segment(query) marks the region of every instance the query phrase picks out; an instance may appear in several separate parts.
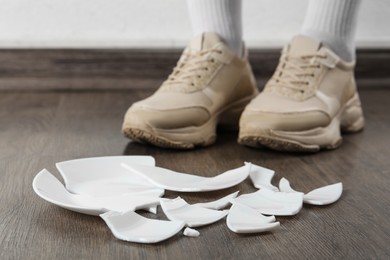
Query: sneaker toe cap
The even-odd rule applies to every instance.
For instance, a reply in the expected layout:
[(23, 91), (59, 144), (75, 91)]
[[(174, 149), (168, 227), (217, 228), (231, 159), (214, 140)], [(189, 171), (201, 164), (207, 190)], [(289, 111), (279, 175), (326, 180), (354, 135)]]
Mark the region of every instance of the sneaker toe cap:
[(329, 116), (325, 113), (321, 111), (294, 112), (288, 113), (278, 113), (255, 111), (251, 111), (245, 110), (241, 117), (240, 122), (240, 132), (255, 132), (261, 129), (267, 129), (285, 131), (303, 131), (312, 129), (318, 127), (324, 127), (330, 124), (331, 120)]
[(200, 126), (204, 124), (210, 119), (210, 115), (208, 111), (201, 107), (194, 107), (177, 109), (165, 110), (157, 110), (144, 108), (134, 107), (130, 107), (128, 111), (126, 112), (123, 125), (123, 129), (130, 128), (138, 128), (143, 129), (148, 128), (167, 129), (165, 130), (182, 128), (189, 127), (195, 127)]

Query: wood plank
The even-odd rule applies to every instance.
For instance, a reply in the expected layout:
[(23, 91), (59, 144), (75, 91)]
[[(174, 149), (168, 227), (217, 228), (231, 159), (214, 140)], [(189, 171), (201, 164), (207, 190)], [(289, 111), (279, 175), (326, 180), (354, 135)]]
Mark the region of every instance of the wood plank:
[[(290, 154), (249, 148), (236, 144), (237, 133), (231, 132), (220, 132), (217, 143), (211, 147), (187, 152), (161, 149), (150, 146), (133, 143), (121, 136), (120, 129), (124, 112), (131, 103), (150, 94), (150, 90), (82, 92), (9, 92), (0, 94), (0, 259), (175, 259), (192, 258), (197, 259), (226, 258), (255, 259), (271, 258), (284, 259), (333, 259), (337, 258), (360, 259), (388, 259), (390, 255), (388, 244), (390, 231), (390, 192), (389, 188), (390, 161), (390, 140), (387, 136), (390, 131), (389, 90), (374, 88), (361, 90), (361, 94), (367, 121), (367, 128), (359, 134), (345, 136), (343, 145), (337, 150), (315, 154)], [(252, 235), (239, 235), (229, 231), (224, 221), (198, 229), (202, 235), (197, 238), (189, 238), (179, 234), (167, 241), (154, 245), (149, 245), (121, 242), (114, 238), (101, 219), (71, 212), (49, 204), (34, 194), (31, 185), (33, 178), (42, 168), (46, 168), (59, 177), (54, 165), (59, 161), (85, 157), (123, 154), (130, 155), (151, 155), (155, 157), (158, 165), (179, 171), (188, 172), (204, 176), (212, 176), (248, 161), (276, 170), (275, 185), (282, 176), (288, 178), (297, 190), (307, 191), (320, 186), (341, 181), (344, 185), (344, 194), (338, 203), (324, 207), (306, 206), (297, 216), (276, 218), (281, 222), (281, 229), (272, 233)], [(247, 180), (235, 187), (218, 192), (186, 194), (167, 192), (166, 196), (173, 198), (179, 195), (191, 202), (198, 202), (217, 198), (238, 190), (245, 194), (255, 190)], [(166, 218), (160, 210), (156, 217), (149, 213), (144, 215), (153, 218)]]
[[(105, 49), (101, 50), (59, 49), (1, 49), (0, 54), (0, 90), (66, 90), (73, 89), (78, 90), (101, 89), (105, 90), (132, 89), (156, 89), (171, 71), (180, 56), (181, 50), (163, 50)], [(359, 80), (366, 80), (379, 79), (375, 86), (389, 86), (390, 77), (388, 73), (390, 69), (390, 49), (378, 50), (361, 49), (357, 53), (358, 61), (356, 71), (356, 75)], [(262, 88), (265, 82), (272, 74), (278, 61), (280, 50), (255, 50), (250, 50), (250, 59), (255, 74), (259, 82), (258, 87)]]

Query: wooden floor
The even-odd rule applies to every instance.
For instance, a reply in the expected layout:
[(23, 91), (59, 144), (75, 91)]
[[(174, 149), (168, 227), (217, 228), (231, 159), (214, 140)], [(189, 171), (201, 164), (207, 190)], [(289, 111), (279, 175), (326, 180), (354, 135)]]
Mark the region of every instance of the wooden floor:
[[(123, 114), (131, 103), (150, 94), (150, 90), (78, 92), (12, 92), (0, 93), (0, 259), (211, 259), (263, 259), (267, 258), (298, 259), (390, 259), (390, 136), (390, 88), (363, 88), (361, 92), (367, 123), (365, 130), (358, 134), (345, 136), (343, 145), (338, 150), (313, 154), (289, 154), (249, 148), (236, 144), (237, 133), (220, 133), (217, 143), (209, 148), (184, 152), (160, 149), (130, 142), (121, 135), (120, 131)], [(55, 162), (77, 158), (108, 155), (153, 155), (159, 166), (205, 176), (213, 176), (231, 168), (241, 166), (245, 160), (276, 170), (275, 185), (282, 176), (288, 178), (296, 189), (306, 191), (321, 186), (341, 181), (344, 185), (343, 197), (335, 204), (323, 207), (306, 206), (296, 217), (278, 217), (282, 227), (276, 232), (251, 235), (239, 235), (229, 231), (224, 220), (212, 225), (199, 228), (201, 235), (197, 238), (186, 238), (180, 233), (171, 239), (155, 245), (148, 245), (122, 242), (114, 238), (102, 219), (71, 212), (43, 201), (32, 190), (32, 180), (41, 169), (46, 168), (60, 177), (55, 168)], [(203, 201), (220, 197), (238, 190), (245, 194), (255, 190), (248, 179), (238, 186), (223, 191), (199, 194), (181, 194), (168, 192), (167, 196), (172, 198), (179, 195), (191, 202)], [(157, 217), (165, 219), (160, 209)], [(152, 218), (156, 216), (145, 214)]]

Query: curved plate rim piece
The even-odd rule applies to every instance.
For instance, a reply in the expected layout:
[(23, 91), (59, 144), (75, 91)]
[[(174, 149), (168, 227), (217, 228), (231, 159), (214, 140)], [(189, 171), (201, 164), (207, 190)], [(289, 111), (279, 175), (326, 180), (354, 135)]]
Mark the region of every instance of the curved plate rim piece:
[[(98, 215), (104, 212), (103, 208), (96, 206), (95, 207), (91, 205), (89, 208), (84, 206), (74, 205), (76, 204), (65, 203), (54, 199), (49, 195), (40, 187), (42, 182), (43, 178), (51, 178), (53, 182), (58, 182), (56, 185), (62, 190), (63, 186), (63, 192), (67, 192), (67, 191), (60, 181), (52, 174), (46, 169), (43, 169), (34, 177), (32, 185), (34, 190), (37, 195), (46, 201), (60, 207), (73, 211), (85, 214), (92, 215)], [(80, 196), (74, 194), (68, 193), (70, 197), (75, 196)], [(62, 186), (61, 189), (60, 185)]]
[[(134, 196), (130, 194), (126, 194), (117, 196), (96, 198), (70, 193), (56, 177), (47, 170), (43, 169), (37, 174), (33, 180), (33, 189), (37, 195), (48, 202), (63, 208), (80, 213), (91, 215), (97, 215), (111, 210), (126, 211), (130, 210), (147, 209), (158, 205), (160, 201), (160, 197), (156, 196), (155, 197), (145, 196)], [(126, 204), (120, 205), (122, 201), (126, 201)], [(134, 201), (139, 201), (136, 203), (130, 204)], [(55, 189), (55, 191), (50, 191), (50, 189)], [(50, 182), (50, 186), (46, 183)], [(55, 198), (56, 196), (63, 198)], [(68, 203), (67, 200), (71, 200)]]
[[(256, 210), (250, 207), (240, 203), (233, 203), (226, 220), (227, 225), (230, 230), (236, 233), (255, 233), (266, 232), (271, 231), (280, 227), (280, 222), (276, 222), (275, 216), (265, 216)], [(256, 222), (241, 224), (241, 221), (237, 221), (233, 218), (239, 218), (238, 215), (243, 215), (246, 214), (244, 222), (249, 220), (247, 219), (251, 217), (257, 220)]]
[[(160, 167), (152, 167), (137, 165), (130, 165), (123, 163), (121, 165), (131, 173), (141, 176), (156, 186), (167, 190), (183, 192), (202, 192), (226, 189), (236, 185), (245, 180), (249, 175), (251, 167), (251, 163), (248, 163), (243, 166), (233, 169), (232, 169), (213, 177), (206, 177), (177, 172)], [(173, 184), (172, 180), (181, 180), (175, 185)], [(224, 184), (217, 185), (218, 181)]]
[[(303, 202), (307, 204), (314, 205), (322, 206), (331, 204), (335, 202), (340, 198), (342, 194), (343, 186), (341, 182), (336, 183), (317, 188), (305, 194), (302, 192), (297, 191), (291, 188), (289, 181), (285, 178), (282, 178), (279, 183), (279, 187), (281, 191), (285, 192), (294, 193), (299, 193), (303, 195)], [(317, 193), (325, 192), (324, 191), (329, 193), (326, 195)], [(331, 195), (328, 194), (331, 192)]]
[[(324, 186), (313, 190), (303, 196), (303, 202), (312, 205), (317, 205), (322, 206), (331, 204), (337, 201), (341, 196), (343, 191), (343, 187), (342, 182), (338, 182), (333, 184)], [(330, 196), (317, 195), (317, 194), (325, 191), (327, 192), (332, 191), (332, 195)]]
[(217, 210), (220, 210), (227, 207), (230, 203), (231, 205), (231, 200), (237, 197), (239, 192), (240, 191), (236, 191), (236, 192), (230, 194), (214, 201), (205, 202), (201, 203), (192, 204), (190, 205), (199, 206), (205, 208)]
[[(151, 166), (155, 166), (155, 159), (151, 156), (110, 156), (94, 157), (75, 159), (56, 163), (56, 166), (61, 175), (64, 180), (66, 189), (75, 194), (86, 195), (95, 197), (117, 195), (128, 193), (141, 193), (148, 191), (160, 191), (163, 196), (164, 190), (153, 185), (151, 183), (140, 177), (129, 177), (127, 172), (120, 164), (124, 162), (134, 164), (138, 164)], [(116, 188), (117, 183), (126, 191), (121, 191), (120, 187)], [(111, 183), (115, 187), (108, 188)]]
[[(130, 242), (143, 243), (157, 243), (170, 238), (175, 235), (182, 230), (185, 225), (184, 221), (170, 221), (151, 219), (146, 218), (140, 215), (133, 211), (124, 212), (122, 213), (111, 211), (105, 213), (100, 215), (100, 216), (105, 222), (111, 231), (114, 236), (118, 239)], [(144, 227), (151, 226), (151, 230), (145, 231), (145, 235), (137, 235), (131, 236), (122, 231), (118, 230), (118, 228), (114, 222), (113, 218), (119, 218), (125, 221), (130, 225), (138, 224), (138, 226)], [(163, 233), (161, 232), (160, 236), (156, 235), (157, 231), (161, 231), (163, 226), (171, 230)], [(151, 233), (155, 235), (154, 237), (150, 237)], [(123, 226), (123, 223), (120, 224)]]
[[(163, 211), (167, 218), (171, 220), (184, 221), (187, 227), (198, 227), (208, 225), (216, 222), (222, 219), (228, 214), (228, 210), (221, 211), (205, 208), (198, 206), (188, 204), (185, 200), (180, 197), (173, 199), (161, 199), (160, 205)], [(197, 214), (201, 215), (203, 219), (194, 221), (194, 215)], [(184, 211), (188, 211), (186, 216), (183, 217), (183, 215), (177, 216)], [(207, 215), (210, 217), (206, 220), (205, 216)], [(194, 213), (198, 210), (200, 213)], [(179, 211), (179, 213), (176, 212)]]
[(303, 202), (303, 198), (302, 194), (296, 193), (287, 193), (278, 191), (278, 192), (267, 189), (261, 189), (253, 193), (244, 194), (232, 200), (234, 204), (235, 203), (240, 203), (255, 209), (261, 213), (266, 215), (285, 216), (290, 216), (298, 214), (302, 208)]
[(274, 176), (275, 172), (276, 171), (254, 164), (252, 164), (251, 170), (249, 176), (254, 186), (255, 187), (259, 189), (269, 189), (275, 191), (279, 191), (279, 189), (273, 185), (272, 184), (271, 182)]

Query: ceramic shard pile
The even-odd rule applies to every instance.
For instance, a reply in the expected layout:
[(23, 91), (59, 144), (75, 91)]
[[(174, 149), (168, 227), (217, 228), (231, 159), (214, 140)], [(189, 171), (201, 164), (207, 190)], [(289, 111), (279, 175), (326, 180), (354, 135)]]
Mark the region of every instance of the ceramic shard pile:
[[(290, 216), (298, 214), (302, 207), (303, 203), (314, 205), (327, 205), (333, 203), (339, 199), (342, 193), (342, 184), (338, 183), (319, 188), (307, 193), (300, 192), (293, 189), (287, 179), (282, 178), (279, 183), (279, 187), (272, 186), (271, 182), (275, 172), (269, 169), (250, 163), (246, 163), (241, 167), (224, 172), (214, 177), (203, 177), (190, 174), (176, 172), (156, 166), (154, 158), (150, 156), (111, 156), (79, 159), (57, 163), (56, 166), (64, 180), (65, 186), (53, 175), (45, 169), (38, 173), (33, 181), (33, 189), (40, 197), (49, 202), (66, 209), (85, 214), (100, 216), (105, 222), (115, 237), (121, 240), (140, 243), (156, 243), (167, 239), (182, 231), (184, 236), (193, 237), (199, 236), (200, 232), (194, 228), (212, 224), (225, 218), (227, 226), (230, 230), (236, 233), (255, 233), (272, 231), (280, 227), (280, 223), (276, 220), (275, 216)], [(190, 204), (180, 197), (172, 199), (163, 198), (165, 190), (180, 192), (205, 192), (225, 189), (235, 186), (249, 177), (258, 191), (238, 196), (238, 191), (214, 201)], [(156, 214), (159, 206), (169, 220), (150, 219), (140, 215), (135, 211), (144, 210)]]

